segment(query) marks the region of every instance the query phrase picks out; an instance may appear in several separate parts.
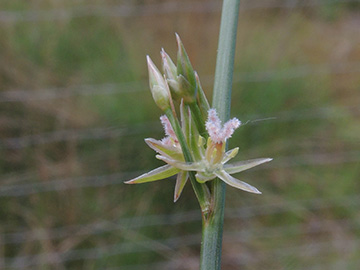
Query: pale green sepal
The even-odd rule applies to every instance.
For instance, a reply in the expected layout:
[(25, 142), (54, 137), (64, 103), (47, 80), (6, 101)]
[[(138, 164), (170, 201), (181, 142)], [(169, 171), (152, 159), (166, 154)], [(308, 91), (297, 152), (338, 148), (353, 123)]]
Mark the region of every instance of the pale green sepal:
[(261, 194), (261, 192), (259, 190), (252, 186), (248, 184), (233, 177), (227, 173), (223, 170), (215, 172), (216, 176), (229, 185), (242, 190), (253, 193), (257, 194)]
[(150, 148), (151, 148), (158, 153), (162, 155), (167, 156), (172, 158), (181, 159), (179, 160), (183, 159), (183, 156), (181, 152), (175, 147), (170, 145), (166, 145), (161, 141), (150, 138), (148, 138), (144, 140)]
[(169, 165), (164, 165), (140, 176), (131, 180), (125, 182), (123, 183), (130, 184), (137, 184), (142, 183), (155, 181), (165, 179), (176, 174), (181, 170), (179, 169)]
[(238, 154), (239, 148), (237, 147), (233, 149), (228, 151), (225, 153), (223, 158), (221, 162), (223, 164), (224, 164), (229, 161), (229, 160), (233, 158)]
[(204, 169), (201, 165), (200, 163), (195, 162), (191, 163), (187, 163), (176, 160), (160, 155), (156, 155), (156, 158), (165, 162), (168, 164), (181, 170), (192, 171), (204, 171)]
[(201, 173), (198, 173), (195, 175), (198, 182), (200, 183), (204, 183), (211, 180), (215, 178), (215, 176), (216, 175), (212, 174), (209, 176), (207, 176), (200, 172)]
[(174, 196), (174, 202), (176, 202), (179, 198), (181, 194), (188, 179), (188, 173), (185, 171), (180, 171), (177, 176), (175, 189)]
[(205, 138), (200, 135), (198, 137), (198, 147), (200, 151), (201, 157), (203, 160), (205, 157), (205, 145), (206, 141)]
[(225, 164), (223, 168), (227, 173), (232, 174), (240, 172), (251, 168), (270, 161), (273, 160), (270, 158), (258, 158), (260, 159), (255, 159), (243, 161), (241, 161), (229, 164)]

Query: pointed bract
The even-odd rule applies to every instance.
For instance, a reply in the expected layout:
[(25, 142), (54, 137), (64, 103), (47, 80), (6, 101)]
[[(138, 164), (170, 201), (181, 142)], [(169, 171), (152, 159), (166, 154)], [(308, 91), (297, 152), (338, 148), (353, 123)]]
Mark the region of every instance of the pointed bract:
[(169, 165), (165, 165), (163, 166), (155, 169), (151, 171), (133, 179), (125, 182), (123, 183), (130, 184), (136, 184), (150, 182), (165, 179), (176, 174), (181, 170), (179, 169)]
[(177, 74), (183, 76), (189, 84), (190, 87), (185, 90), (188, 92), (188, 97), (193, 97), (193, 101), (197, 100), (196, 99), (197, 89), (197, 85), (195, 75), (195, 73), (192, 66), (187, 53), (180, 38), (178, 34), (176, 34), (176, 38), (178, 47), (177, 62)]
[(215, 173), (217, 177), (218, 177), (223, 181), (229, 185), (239, 189), (241, 189), (245, 191), (257, 194), (261, 194), (261, 192), (259, 190), (252, 186), (248, 184), (233, 177), (224, 171), (220, 171)]
[(175, 189), (174, 196), (174, 202), (176, 202), (179, 198), (183, 190), (188, 179), (188, 175), (187, 171), (180, 171), (177, 176)]
[(260, 159), (255, 159), (243, 161), (236, 162), (231, 164), (228, 164), (224, 165), (224, 169), (227, 173), (232, 174), (240, 172), (254, 167), (264, 163), (269, 162), (273, 159), (270, 158), (258, 158)]

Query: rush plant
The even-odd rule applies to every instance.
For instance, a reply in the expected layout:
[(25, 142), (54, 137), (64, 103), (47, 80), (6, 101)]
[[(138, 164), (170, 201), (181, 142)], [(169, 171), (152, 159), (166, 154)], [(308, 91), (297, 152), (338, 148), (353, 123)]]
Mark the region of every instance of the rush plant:
[(227, 151), (227, 141), (241, 124), (237, 117), (229, 120), (231, 90), (236, 30), (239, 2), (234, 0), (224, 0), (216, 70), (213, 104), (211, 108), (201, 86), (199, 78), (191, 64), (180, 37), (176, 35), (178, 49), (176, 65), (164, 50), (161, 51), (162, 65), (162, 73), (147, 55), (147, 61), (150, 87), (153, 98), (158, 107), (165, 113), (159, 118), (165, 130), (165, 137), (159, 140), (151, 138), (144, 139), (147, 145), (155, 151), (157, 159), (164, 161), (164, 165), (124, 183), (131, 184), (137, 184), (166, 179), (176, 174), (176, 181), (174, 195), (174, 203), (178, 200), (187, 182), (190, 181), (201, 208), (203, 225), (203, 234), (200, 262), (200, 268), (204, 270), (221, 269), (221, 250), (225, 188), (225, 184), (251, 193), (262, 194), (259, 190), (251, 185), (235, 178), (231, 175), (272, 160), (268, 158), (263, 158), (227, 163), (237, 155), (239, 148), (235, 148)]

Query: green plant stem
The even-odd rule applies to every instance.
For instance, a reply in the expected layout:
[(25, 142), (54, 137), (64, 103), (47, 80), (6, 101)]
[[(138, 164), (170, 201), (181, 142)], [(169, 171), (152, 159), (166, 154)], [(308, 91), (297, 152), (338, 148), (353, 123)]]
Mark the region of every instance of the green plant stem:
[[(236, 37), (240, 0), (224, 0), (223, 3), (219, 38), (218, 51), (216, 65), (212, 107), (216, 109), (221, 120), (225, 121), (229, 118), (230, 112), (231, 93), (233, 72), (235, 51)], [(201, 247), (200, 266), (200, 270), (217, 270), (221, 269), (221, 257), (224, 214), (225, 196), (225, 184), (217, 178), (212, 184), (212, 206), (211, 211), (207, 219), (203, 219), (202, 243)]]
[[(189, 177), (195, 193), (199, 202), (201, 209), (203, 217), (207, 217), (210, 210), (210, 193), (208, 188), (206, 184), (201, 184), (197, 181), (195, 176), (195, 172), (189, 171)], [(178, 139), (182, 149), (185, 161), (188, 162), (194, 162), (190, 151), (187, 146), (186, 140), (179, 123), (178, 119), (174, 117), (172, 110), (169, 108), (165, 113), (169, 120)]]

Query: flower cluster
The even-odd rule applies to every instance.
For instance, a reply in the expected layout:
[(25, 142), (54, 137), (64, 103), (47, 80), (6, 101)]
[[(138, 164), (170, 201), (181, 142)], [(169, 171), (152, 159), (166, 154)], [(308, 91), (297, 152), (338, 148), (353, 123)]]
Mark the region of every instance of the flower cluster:
[[(178, 49), (177, 67), (163, 49), (161, 52), (164, 74), (160, 73), (149, 57), (147, 58), (149, 71), (150, 88), (155, 102), (165, 113), (160, 119), (164, 129), (166, 137), (160, 140), (150, 138), (144, 139), (148, 146), (157, 152), (156, 158), (165, 162), (167, 164), (124, 183), (131, 184), (144, 183), (164, 179), (177, 175), (174, 197), (174, 201), (178, 200), (190, 174), (194, 174), (197, 182), (203, 184), (217, 177), (229, 185), (248, 192), (260, 194), (259, 190), (249, 184), (235, 178), (231, 175), (272, 160), (271, 158), (261, 158), (235, 162), (230, 164), (226, 163), (237, 155), (239, 147), (226, 151), (226, 142), (232, 135), (236, 129), (240, 127), (241, 123), (236, 117), (222, 124), (215, 109), (210, 109), (196, 72), (192, 68), (188, 57), (179, 37), (177, 35)], [(180, 101), (180, 118), (181, 126), (177, 127), (176, 111), (174, 107), (174, 101)]]
[(226, 140), (231, 137), (235, 129), (240, 126), (240, 121), (235, 118), (231, 119), (222, 126), (215, 109), (208, 110), (208, 119), (206, 123), (206, 129), (209, 135), (206, 144), (204, 138), (199, 135), (197, 145), (200, 155), (194, 155), (194, 162), (185, 162), (180, 145), (167, 117), (162, 115), (161, 120), (167, 136), (161, 140), (149, 139), (145, 139), (146, 143), (154, 150), (158, 153), (157, 158), (168, 164), (144, 174), (125, 183), (131, 184), (142, 183), (164, 179), (176, 174), (178, 174), (174, 198), (174, 202), (178, 199), (183, 189), (188, 178), (187, 172), (192, 171), (196, 172), (196, 178), (198, 182), (203, 183), (217, 177), (231, 186), (250, 192), (260, 194), (261, 192), (254, 187), (229, 175), (237, 173), (272, 160), (269, 158), (264, 158), (242, 161), (231, 164), (226, 164), (228, 161), (236, 156), (238, 152), (238, 147), (228, 151), (225, 151)]

